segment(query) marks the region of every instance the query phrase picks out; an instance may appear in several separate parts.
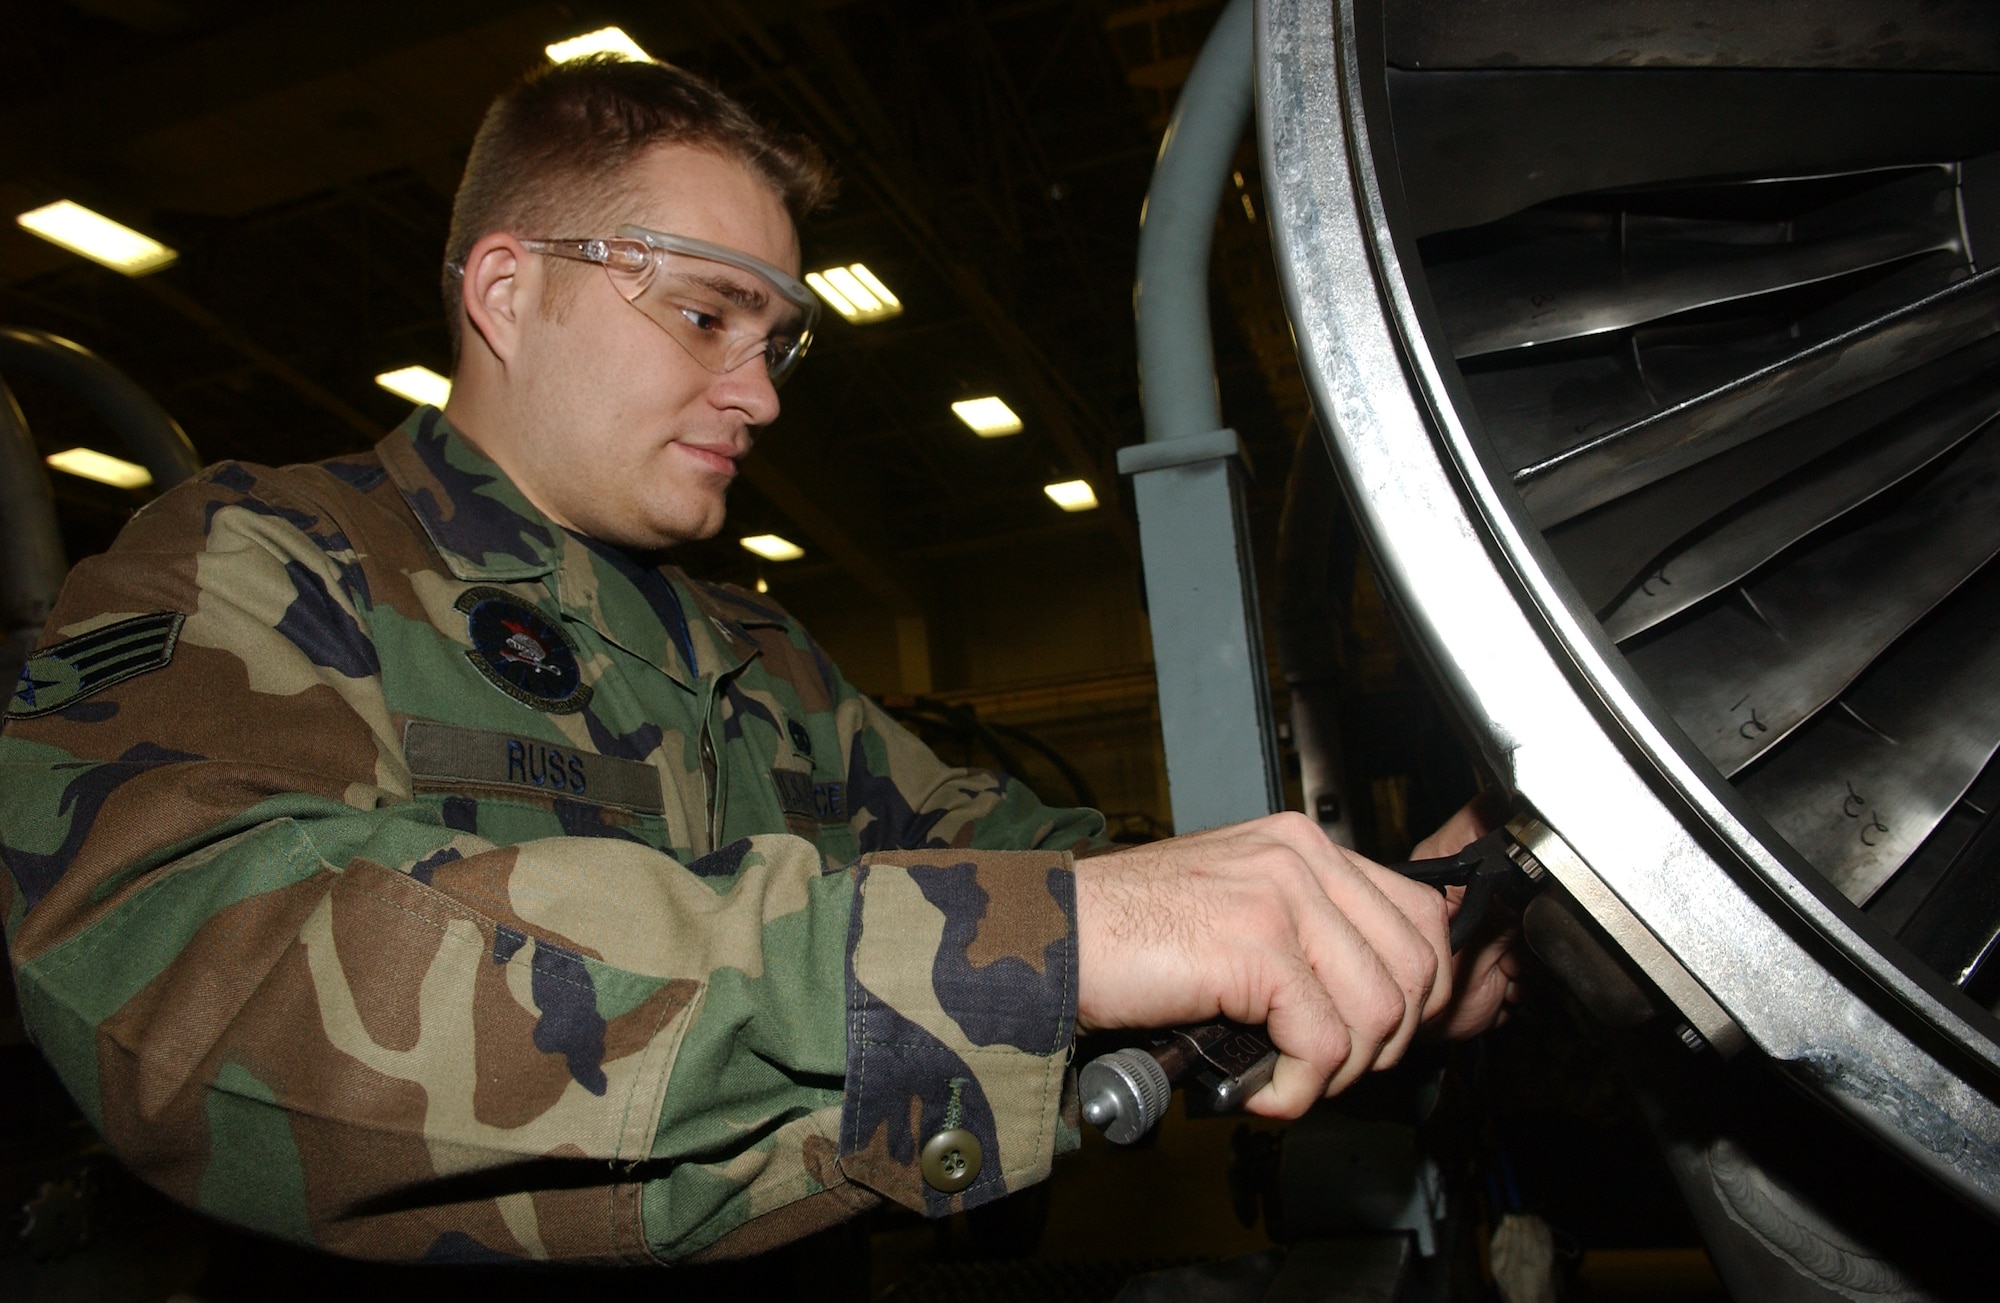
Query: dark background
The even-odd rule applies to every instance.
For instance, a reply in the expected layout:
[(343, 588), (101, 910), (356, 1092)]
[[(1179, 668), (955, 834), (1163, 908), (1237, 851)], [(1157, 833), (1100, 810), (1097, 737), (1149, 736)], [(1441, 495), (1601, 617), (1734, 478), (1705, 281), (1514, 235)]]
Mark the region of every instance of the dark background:
[[(857, 328), (831, 315), (733, 496), (730, 527), (679, 558), (704, 577), (770, 584), (863, 688), (882, 694), (931, 692), (1057, 736), (1109, 810), (1153, 830), (1166, 820), (1134, 521), (1112, 464), (1116, 448), (1143, 440), (1130, 308), (1139, 211), (1169, 110), (1219, 6), (1211, 0), (974, 2), (963, 0), (587, 5), (458, 0), (250, 3), (245, 0), (0, 0), (0, 207), (10, 214), (68, 197), (164, 241), (181, 254), (173, 267), (134, 281), (0, 224), (0, 323), (45, 329), (88, 346), (133, 376), (183, 424), (203, 458), (282, 464), (368, 447), (408, 409), (371, 377), (410, 362), (450, 371), (437, 276), (452, 195), (483, 108), (552, 42), (615, 22), (652, 54), (711, 77), (769, 121), (820, 141), (842, 177), (840, 198), (803, 231), (807, 268), (865, 260), (905, 302), (902, 317)], [(1258, 550), (1270, 558), (1285, 474), (1307, 409), (1272, 271), (1252, 142), (1217, 221), (1212, 298), (1223, 412), (1249, 445)], [(102, 549), (144, 496), (52, 474), (71, 560)], [(24, 377), (10, 377), (44, 453), (79, 445), (119, 450), (81, 405)], [(956, 398), (1001, 395), (1025, 420), (1021, 435), (979, 440), (948, 409)], [(1104, 506), (1067, 516), (1041, 493), (1044, 483), (1086, 478)], [(734, 540), (766, 531), (800, 542), (806, 559), (762, 564)], [(1411, 687), (1382, 626), (1372, 647), (1383, 688)], [(1406, 841), (1407, 793), (1390, 790), (1391, 842)], [(1042, 689), (1033, 703), (991, 693), (1027, 682)]]
[[(1143, 438), (1130, 309), (1140, 207), (1173, 100), (1220, 6), (1217, 0), (746, 0), (588, 5), (485, 0), (0, 0), (0, 207), (9, 215), (68, 197), (166, 242), (181, 255), (170, 269), (130, 280), (0, 222), (0, 324), (40, 328), (84, 344), (130, 374), (182, 423), (204, 460), (303, 461), (368, 447), (408, 411), (371, 377), (411, 362), (449, 371), (437, 277), (453, 191), (483, 108), (553, 42), (615, 22), (652, 54), (711, 77), (769, 121), (819, 140), (843, 178), (839, 199), (802, 232), (808, 269), (863, 260), (903, 299), (903, 316), (856, 328), (830, 315), (733, 497), (730, 528), (678, 558), (702, 576), (771, 585), (863, 688), (897, 701), (920, 693), (993, 724), (1028, 728), (1068, 758), (1124, 835), (1142, 839), (1170, 826), (1135, 525), (1112, 458)], [(204, 1297), (327, 1297), (440, 1287), (286, 1251), (167, 1210), (102, 1153), (16, 1031), (1, 1048), (13, 1114), (0, 1154), (11, 1231), (17, 1197), (38, 1206), (59, 1252), (30, 1271), (26, 1238), (0, 1253), (42, 1297), (153, 1298), (156, 1284), (200, 1278)], [(1242, 1253), (1269, 1241), (1234, 1222), (1223, 1177), (1233, 1121), (1171, 1125), (1159, 1146), (1131, 1154), (1093, 1145), (1028, 1217), (1044, 1261), (1095, 1262), (1099, 1286), (1133, 1264)], [(1252, 142), (1217, 217), (1211, 300), (1222, 411), (1249, 448), (1251, 518), (1269, 616), (1279, 503), (1307, 409), (1272, 265)], [(1405, 656), (1363, 566), (1342, 596), (1363, 848), (1394, 858), (1470, 790), (1471, 776)], [(1686, 1245), (1689, 1234), (1638, 1140), (1636, 1121), (1579, 1065), (1552, 1106), (1546, 1072), (1509, 1090), (1543, 1099), (1519, 1179), (1581, 1247)], [(876, 1287), (919, 1276), (924, 1264), (1005, 1258), (1024, 1244), (1006, 1225), (928, 1227), (892, 1217), (871, 1223)], [(70, 561), (102, 549), (146, 497), (51, 473)], [(42, 450), (120, 447), (80, 403), (27, 377), (9, 376)], [(982, 441), (951, 416), (952, 400), (997, 392), (1025, 419), (1021, 435)], [(1495, 1049), (1501, 1074), (1548, 1062), (1553, 1008)], [(734, 540), (766, 531), (800, 542), (806, 559), (760, 564)], [(1040, 486), (1086, 478), (1103, 506), (1064, 515)], [(789, 1283), (853, 1262), (838, 1248), (772, 1267)], [(1559, 1174), (1604, 1169), (1622, 1184), (1613, 1209)], [(928, 733), (951, 758), (990, 762), (976, 740), (945, 726)], [(1029, 1272), (1022, 1296), (1056, 1297), (1076, 1281)], [(1022, 752), (1033, 785), (1063, 800), (1062, 778)]]

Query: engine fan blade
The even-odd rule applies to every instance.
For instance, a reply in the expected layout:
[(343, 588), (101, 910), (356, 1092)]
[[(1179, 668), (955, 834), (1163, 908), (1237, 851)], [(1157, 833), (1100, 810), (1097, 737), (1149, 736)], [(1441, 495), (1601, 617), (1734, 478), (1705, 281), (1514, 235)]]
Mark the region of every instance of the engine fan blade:
[(1978, 382), (1926, 403), (1850, 449), (1823, 459), (1799, 478), (1780, 484), (1667, 558), (1604, 617), (1606, 632), (1620, 642), (1664, 621), (1745, 577), (1799, 540), (1890, 489), (1963, 442), (2000, 414), (2000, 387), (1988, 376)]
[(1431, 288), (1456, 357), (1465, 358), (1614, 331), (1699, 308), (1808, 284), (1958, 245), (1956, 227), (1923, 227), (1889, 226), (1859, 234), (1764, 248), (1678, 240), (1630, 242), (1620, 251), (1615, 242), (1587, 237), (1553, 237), (1508, 249), (1487, 258), (1443, 264), (1430, 273)]
[(1629, 658), (1684, 729), (1725, 775), (1736, 773), (1826, 705), (1883, 651), (2000, 550), (2000, 425), (1977, 437), (1878, 519), (1815, 544), (1684, 621), (1628, 645)]
[(2000, 679), (2000, 567), (1990, 566), (1953, 596), (1947, 607), (1874, 665), (1841, 698), (1838, 709), (1822, 712), (1738, 784), (1774, 827), (1847, 897), (1858, 904), (1867, 902), (1952, 809), (2000, 748), (2000, 696), (1992, 688)]
[(2000, 272), (1980, 274), (1722, 386), (1515, 473), (1515, 480), (1534, 520), (1545, 528), (1632, 492), (1863, 389), (1937, 359), (2000, 330)]

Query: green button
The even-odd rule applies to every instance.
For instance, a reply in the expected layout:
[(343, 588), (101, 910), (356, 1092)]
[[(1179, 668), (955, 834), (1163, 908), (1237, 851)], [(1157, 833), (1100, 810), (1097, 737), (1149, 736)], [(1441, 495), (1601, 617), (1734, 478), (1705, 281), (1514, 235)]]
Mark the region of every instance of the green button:
[(961, 1191), (974, 1181), (982, 1168), (983, 1152), (977, 1137), (964, 1128), (949, 1128), (935, 1133), (924, 1145), (921, 1155), (921, 1170), (928, 1185), (941, 1192), (949, 1194)]

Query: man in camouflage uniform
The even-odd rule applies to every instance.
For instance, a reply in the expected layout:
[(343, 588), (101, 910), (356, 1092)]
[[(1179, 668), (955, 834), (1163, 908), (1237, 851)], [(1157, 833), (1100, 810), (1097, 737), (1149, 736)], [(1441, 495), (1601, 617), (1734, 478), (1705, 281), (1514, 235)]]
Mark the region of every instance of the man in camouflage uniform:
[[(749, 1253), (835, 1222), (883, 1198), (938, 1216), (1041, 1180), (1077, 1136), (1065, 1084), (1077, 1028), (1163, 1025), (1222, 1013), (1269, 1025), (1286, 1058), (1256, 1109), (1287, 1116), (1400, 1054), (1420, 1022), (1443, 1015), (1453, 983), (1438, 897), (1334, 847), (1296, 815), (1078, 861), (1103, 833), (1095, 813), (1045, 808), (1019, 783), (945, 766), (850, 685), (776, 604), (660, 565), (661, 549), (720, 529), (727, 484), (778, 406), (772, 376), (796, 361), (798, 253), (792, 218), (824, 185), (812, 156), (767, 135), (704, 83), (657, 65), (597, 63), (543, 73), (495, 105), (476, 145), (453, 219), (451, 293), (460, 364), (447, 411), (421, 408), (370, 453), (284, 470), (223, 463), (142, 510), (109, 553), (79, 564), (9, 704), (0, 753), (0, 901), (28, 1027), (96, 1126), (134, 1169), (176, 1198), (231, 1221), (350, 1255), (397, 1259), (673, 1261)], [(633, 254), (635, 268), (678, 267), (715, 298), (698, 304), (581, 264), (627, 246), (594, 236), (626, 223), (674, 250)], [(1498, 1010), (1507, 966), (1488, 951), (1447, 1022), (1469, 1032)]]

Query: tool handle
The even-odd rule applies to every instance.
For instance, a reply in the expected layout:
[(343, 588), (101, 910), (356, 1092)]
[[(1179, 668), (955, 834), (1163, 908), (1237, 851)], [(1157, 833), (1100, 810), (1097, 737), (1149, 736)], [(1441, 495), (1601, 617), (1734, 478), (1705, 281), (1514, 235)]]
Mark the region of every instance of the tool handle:
[[(1242, 1028), (1222, 1020), (1176, 1031), (1175, 1036), (1185, 1042), (1217, 1040), (1234, 1053), (1227, 1056), (1212, 1049), (1192, 1063), (1182, 1056), (1180, 1070), (1169, 1074), (1178, 1084), (1191, 1073), (1206, 1096), (1205, 1105), (1210, 1112), (1235, 1112), (1273, 1076), (1279, 1055), (1261, 1029)], [(1451, 951), (1458, 954), (1481, 924), (1495, 893), (1492, 877), (1477, 871), (1477, 859), (1470, 865), (1459, 863), (1466, 853), (1459, 856), (1406, 862), (1391, 867), (1409, 877), (1443, 889), (1463, 882), (1466, 889), (1450, 924), (1449, 937)]]
[[(1102, 1055), (1083, 1066), (1079, 1079), (1084, 1117), (1116, 1143), (1131, 1144), (1150, 1130), (1164, 1114), (1174, 1088), (1191, 1079), (1205, 1094), (1209, 1112), (1232, 1112), (1272, 1078), (1279, 1055), (1261, 1029), (1218, 1020), (1172, 1030), (1149, 1048), (1129, 1048)], [(1460, 951), (1477, 931), (1496, 893), (1518, 896), (1538, 884), (1542, 870), (1508, 829), (1496, 829), (1451, 856), (1409, 861), (1391, 866), (1397, 873), (1442, 891), (1453, 885), (1467, 888), (1448, 930), (1452, 953)]]
[(1469, 883), (1449, 926), (1449, 943), (1452, 954), (1460, 952), (1483, 921), (1494, 894), (1494, 885), (1491, 878), (1483, 874), (1474, 876)]

